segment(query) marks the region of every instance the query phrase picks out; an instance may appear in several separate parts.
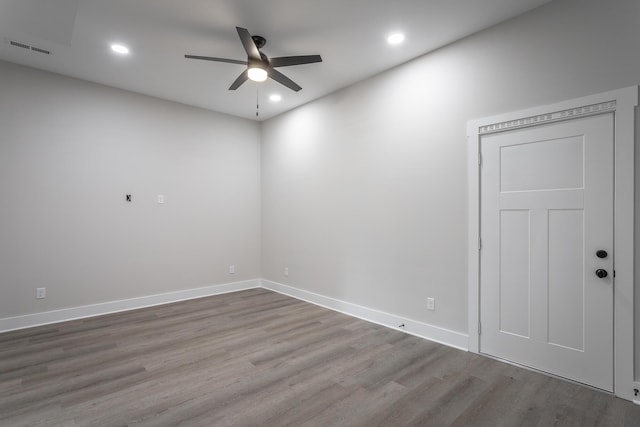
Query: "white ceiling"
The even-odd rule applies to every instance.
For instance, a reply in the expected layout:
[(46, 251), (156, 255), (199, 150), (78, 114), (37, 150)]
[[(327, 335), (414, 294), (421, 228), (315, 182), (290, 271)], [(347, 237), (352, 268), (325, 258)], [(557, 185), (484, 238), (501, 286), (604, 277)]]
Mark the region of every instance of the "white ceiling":
[[(269, 118), (405, 62), (464, 37), (542, 5), (549, 0), (158, 0), (0, 0), (0, 59), (91, 81), (250, 119), (256, 119), (256, 97), (258, 87), (260, 96), (260, 121)], [(325, 62), (278, 69), (304, 88), (296, 93), (270, 80), (264, 83), (247, 82), (236, 91), (229, 91), (228, 87), (245, 68), (241, 65), (184, 59), (184, 54), (189, 54), (247, 60), (234, 26), (240, 26), (268, 40), (263, 50), (269, 57), (312, 54), (321, 54)], [(12, 46), (7, 42), (12, 39), (52, 51), (51, 56)], [(406, 33), (406, 41), (400, 46), (390, 47), (386, 42), (386, 36), (395, 31)], [(131, 54), (125, 57), (114, 56), (109, 47), (114, 41), (130, 46)], [(279, 104), (268, 101), (270, 93), (280, 93), (283, 98)]]

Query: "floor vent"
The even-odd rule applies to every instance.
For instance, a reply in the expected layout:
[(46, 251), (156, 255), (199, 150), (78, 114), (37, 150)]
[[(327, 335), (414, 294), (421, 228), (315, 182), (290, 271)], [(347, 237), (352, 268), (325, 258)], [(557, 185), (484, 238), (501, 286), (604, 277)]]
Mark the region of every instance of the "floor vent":
[(13, 40), (9, 40), (9, 44), (13, 46), (45, 54), (49, 55), (52, 51), (33, 46), (20, 42)]

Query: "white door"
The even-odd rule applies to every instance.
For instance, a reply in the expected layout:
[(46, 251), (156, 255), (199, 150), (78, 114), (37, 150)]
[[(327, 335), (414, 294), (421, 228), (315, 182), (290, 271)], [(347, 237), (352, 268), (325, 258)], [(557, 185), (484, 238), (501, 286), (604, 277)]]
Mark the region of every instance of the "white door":
[(613, 113), (483, 136), (481, 140), (482, 165), (481, 176), (481, 316), (480, 351), (489, 354), (613, 392)]

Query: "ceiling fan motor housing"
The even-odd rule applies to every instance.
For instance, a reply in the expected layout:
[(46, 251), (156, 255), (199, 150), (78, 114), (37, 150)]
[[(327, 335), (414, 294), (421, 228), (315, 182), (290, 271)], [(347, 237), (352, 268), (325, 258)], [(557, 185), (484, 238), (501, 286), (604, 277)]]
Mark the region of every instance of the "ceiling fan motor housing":
[(257, 48), (260, 49), (266, 45), (266, 40), (264, 37), (256, 35), (252, 35), (254, 36), (251, 36)]
[(268, 67), (268, 59), (264, 56), (261, 60), (249, 58), (248, 61), (248, 69), (254, 68), (258, 68), (265, 69)]

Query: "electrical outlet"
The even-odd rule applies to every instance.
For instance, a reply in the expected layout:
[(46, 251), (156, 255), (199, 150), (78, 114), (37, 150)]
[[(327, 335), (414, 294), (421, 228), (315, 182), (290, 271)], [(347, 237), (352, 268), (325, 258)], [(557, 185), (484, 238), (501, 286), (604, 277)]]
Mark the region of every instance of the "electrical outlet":
[(36, 299), (42, 299), (46, 298), (46, 288), (36, 288)]
[(229, 274), (235, 274), (235, 265), (229, 265)]
[(435, 309), (435, 299), (433, 298), (427, 298), (427, 310), (434, 311)]
[(288, 267), (285, 267), (283, 273), (285, 277), (288, 277), (289, 275), (289, 271)]

